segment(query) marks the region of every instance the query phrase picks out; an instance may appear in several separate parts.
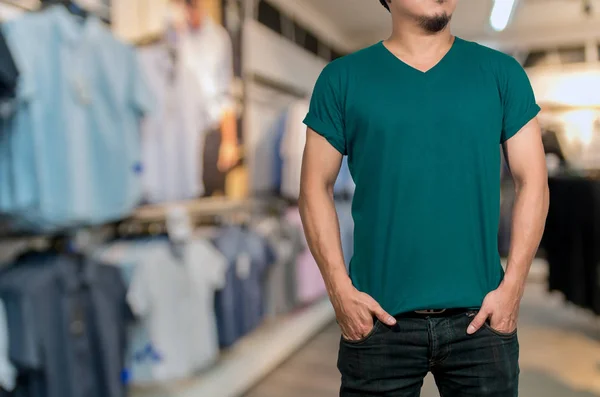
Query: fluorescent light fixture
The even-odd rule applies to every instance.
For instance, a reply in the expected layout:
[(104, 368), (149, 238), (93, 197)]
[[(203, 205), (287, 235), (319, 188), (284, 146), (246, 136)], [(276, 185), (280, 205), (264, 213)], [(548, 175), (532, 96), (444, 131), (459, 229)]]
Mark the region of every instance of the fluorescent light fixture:
[(494, 30), (499, 31), (503, 31), (507, 27), (516, 4), (516, 0), (494, 0), (494, 5), (491, 13), (490, 20), (490, 24)]

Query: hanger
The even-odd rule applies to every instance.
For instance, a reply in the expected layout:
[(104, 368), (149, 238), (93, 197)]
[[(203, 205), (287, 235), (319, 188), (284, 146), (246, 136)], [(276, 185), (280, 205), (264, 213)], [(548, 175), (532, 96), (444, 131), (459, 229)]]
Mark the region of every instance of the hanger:
[(162, 33), (158, 33), (160, 34), (154, 34), (148, 35), (134, 41), (134, 45), (138, 47), (142, 47), (151, 46), (165, 42), (164, 34)]
[(41, 0), (41, 9), (44, 9), (50, 6), (55, 5), (62, 5), (73, 15), (80, 18), (85, 19), (89, 16), (89, 12), (72, 0)]

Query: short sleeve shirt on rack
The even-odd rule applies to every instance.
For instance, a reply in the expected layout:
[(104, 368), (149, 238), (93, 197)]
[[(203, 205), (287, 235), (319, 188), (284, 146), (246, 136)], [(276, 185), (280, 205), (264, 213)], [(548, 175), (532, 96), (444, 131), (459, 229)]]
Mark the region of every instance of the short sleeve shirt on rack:
[(448, 54), (432, 69), (424, 73), (403, 62), (389, 51), (382, 42), (333, 62), (326, 67), (317, 81), (305, 123), (328, 140), (340, 153), (348, 155), (349, 167), (356, 185), (353, 207), (355, 226), (355, 247), (350, 269), (351, 280), (358, 289), (371, 295), (389, 312), (395, 314), (412, 310), (460, 307), (479, 307), (486, 294), (497, 287), (503, 278), (497, 244), (499, 209), (500, 144), (511, 138), (539, 112), (528, 77), (517, 61), (509, 56), (474, 43), (456, 38)]
[(208, 241), (197, 239), (186, 244), (181, 258), (173, 254), (168, 240), (147, 243), (134, 271), (127, 299), (134, 313), (142, 319), (150, 337), (154, 350), (162, 358), (154, 365), (153, 372), (154, 380), (159, 381), (175, 380), (188, 377), (212, 364), (219, 354), (214, 304), (214, 291), (223, 287), (228, 264), (222, 254)]
[(22, 210), (20, 216), (43, 230), (83, 223), (99, 223), (121, 218), (129, 213), (140, 199), (139, 178), (140, 165), (139, 122), (142, 114), (148, 111), (152, 104), (137, 64), (136, 55), (131, 47), (118, 41), (99, 19), (90, 16), (81, 24), (62, 6), (53, 6), (41, 12), (28, 14), (4, 24), (2, 28), (20, 74), (17, 90), (18, 105), (11, 131), (10, 147), (14, 159), (11, 172), (14, 176), (13, 201), (2, 208), (13, 212)]
[(222, 347), (232, 346), (238, 339), (255, 329), (261, 322), (264, 317), (264, 298), (265, 280), (269, 267), (275, 262), (275, 255), (265, 239), (253, 232), (232, 226), (224, 229), (214, 240), (215, 245), (227, 259), (229, 266), (225, 280), (225, 287), (217, 293), (215, 303), (219, 334), (219, 341)]
[(275, 257), (275, 261), (268, 271), (265, 280), (265, 314), (270, 317), (289, 312), (295, 307), (296, 297), (296, 259), (306, 248), (302, 242), (302, 231), (298, 228), (285, 222), (285, 220), (269, 217), (259, 222), (254, 228), (254, 230), (269, 241), (269, 243), (274, 250)]
[(126, 394), (120, 378), (123, 360), (125, 324), (125, 291), (119, 272), (114, 268), (76, 257), (29, 253), (19, 258), (18, 262), (3, 276), (0, 291), (6, 306), (8, 322), (15, 331), (10, 333), (11, 359), (21, 368), (43, 372), (44, 376), (41, 380), (47, 397), (59, 397), (75, 395), (121, 397)]

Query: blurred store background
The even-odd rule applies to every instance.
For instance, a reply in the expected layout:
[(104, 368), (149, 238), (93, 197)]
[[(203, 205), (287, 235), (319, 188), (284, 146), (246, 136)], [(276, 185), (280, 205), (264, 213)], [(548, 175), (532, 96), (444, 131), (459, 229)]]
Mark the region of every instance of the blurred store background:
[[(337, 395), (340, 380), (336, 367), (339, 333), (320, 275), (303, 238), (297, 205), (305, 127), (302, 123), (315, 80), (327, 62), (388, 37), (391, 18), (377, 0), (0, 0), (0, 396), (33, 397), (280, 397)], [(543, 244), (531, 270), (519, 325), (522, 397), (600, 397), (600, 23), (600, 0), (461, 0), (452, 24), (455, 35), (510, 53), (527, 69), (539, 103), (550, 176), (551, 205)], [(335, 189), (346, 261), (352, 256), (352, 181), (345, 163)], [(507, 169), (501, 176), (502, 200), (499, 248), (504, 256), (508, 251), (513, 189)], [(423, 397), (438, 397), (430, 378), (423, 389)]]

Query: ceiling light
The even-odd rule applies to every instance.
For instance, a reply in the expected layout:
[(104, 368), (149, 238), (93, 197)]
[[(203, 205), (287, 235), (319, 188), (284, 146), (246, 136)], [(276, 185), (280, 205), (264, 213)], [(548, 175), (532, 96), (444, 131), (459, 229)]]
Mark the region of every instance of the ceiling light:
[(494, 0), (494, 5), (491, 13), (490, 20), (490, 24), (494, 30), (499, 31), (503, 31), (507, 27), (513, 13), (516, 4), (516, 0)]

